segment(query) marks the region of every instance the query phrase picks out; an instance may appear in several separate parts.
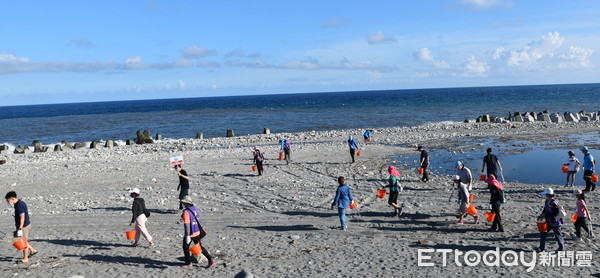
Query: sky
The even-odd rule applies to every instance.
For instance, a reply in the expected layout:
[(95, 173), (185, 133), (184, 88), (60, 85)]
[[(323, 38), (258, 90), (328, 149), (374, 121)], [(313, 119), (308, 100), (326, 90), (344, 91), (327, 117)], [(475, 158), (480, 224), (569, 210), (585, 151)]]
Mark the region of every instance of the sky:
[(516, 85), (598, 83), (600, 74), (600, 2), (589, 0), (558, 1), (518, 0), (441, 0), (419, 1), (388, 0), (374, 1), (337, 0), (321, 1), (308, 0), (298, 1), (265, 0), (245, 1), (141, 1), (135, 0), (121, 1), (16, 1), (0, 0), (0, 106), (57, 103), (265, 94)]

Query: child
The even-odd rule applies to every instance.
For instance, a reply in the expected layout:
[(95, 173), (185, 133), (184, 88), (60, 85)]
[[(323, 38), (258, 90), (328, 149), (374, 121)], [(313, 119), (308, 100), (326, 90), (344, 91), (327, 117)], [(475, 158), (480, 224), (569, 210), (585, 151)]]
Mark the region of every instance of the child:
[(338, 179), (338, 186), (335, 197), (331, 205), (331, 210), (337, 205), (338, 209), (338, 213), (340, 220), (342, 231), (347, 229), (345, 213), (346, 209), (353, 200), (350, 188), (345, 182), (345, 178), (340, 176)]
[(490, 200), (490, 207), (491, 211), (495, 214), (494, 220), (492, 226), (489, 230), (493, 232), (504, 232), (503, 226), (501, 221), (500, 210), (504, 197), (502, 196), (501, 191), (503, 188), (502, 184), (499, 182), (493, 174), (490, 174), (485, 181), (488, 185), (490, 192), (491, 197)]
[(397, 204), (398, 195), (402, 187), (401, 186), (398, 181), (398, 178), (400, 174), (393, 166), (389, 166), (388, 171), (390, 175), (388, 179), (388, 185), (382, 187), (386, 188), (390, 188), (388, 204), (394, 208), (394, 213), (391, 215), (400, 217), (402, 213), (402, 207)]
[[(460, 176), (454, 174), (453, 178), (454, 184), (458, 189), (458, 201), (460, 205), (459, 210), (459, 217), (458, 215), (459, 220), (456, 224), (462, 225), (463, 224), (463, 219), (466, 214), (466, 210), (469, 206), (469, 193), (467, 187), (467, 185), (461, 182)], [(480, 218), (476, 215), (473, 215), (474, 219), (474, 223), (477, 224), (478, 222), (478, 218)]]
[(574, 182), (576, 173), (580, 170), (579, 169), (581, 163), (580, 162), (572, 151), (568, 151), (569, 158), (568, 162), (563, 166), (568, 166), (567, 178), (565, 187), (566, 185), (567, 187), (570, 183), (570, 186), (574, 186)]
[(586, 222), (586, 218), (592, 221), (591, 216), (587, 207), (585, 200), (585, 194), (580, 190), (578, 189), (573, 191), (573, 196), (577, 198), (576, 204), (577, 208), (577, 219), (575, 223), (576, 235), (576, 240), (581, 240), (581, 227), (587, 232), (589, 237), (593, 237), (588, 227), (588, 223)]

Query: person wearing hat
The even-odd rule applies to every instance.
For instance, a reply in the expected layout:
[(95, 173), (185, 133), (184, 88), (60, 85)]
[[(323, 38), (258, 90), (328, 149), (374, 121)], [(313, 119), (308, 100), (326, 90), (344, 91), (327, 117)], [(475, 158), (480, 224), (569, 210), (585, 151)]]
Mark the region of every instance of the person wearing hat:
[[(546, 220), (544, 221), (549, 224), (553, 231), (556, 239), (558, 243), (559, 247), (556, 251), (564, 251), (564, 239), (562, 234), (561, 227), (563, 224), (563, 218), (557, 218), (560, 211), (560, 208), (553, 189), (552, 188), (548, 188), (539, 193), (546, 196), (544, 207), (542, 212), (538, 218), (538, 221)], [(545, 251), (546, 239), (548, 235), (548, 231), (544, 232), (541, 232), (540, 244), (536, 251), (541, 252)]]
[(400, 217), (402, 213), (402, 206), (398, 205), (397, 199), (400, 191), (402, 190), (402, 186), (400, 184), (398, 180), (400, 174), (394, 166), (390, 165), (388, 168), (388, 173), (390, 174), (388, 178), (388, 185), (382, 188), (390, 188), (389, 192), (389, 196), (388, 203), (390, 206), (394, 208), (394, 213), (393, 211), (392, 216), (396, 216)]
[(492, 226), (489, 230), (493, 232), (504, 232), (503, 226), (501, 220), (500, 210), (501, 206), (504, 201), (504, 196), (502, 195), (503, 185), (498, 181), (494, 175), (489, 175), (485, 181), (487, 183), (490, 190), (490, 209), (495, 215), (494, 220)]
[(461, 177), (460, 178), (461, 182), (467, 184), (467, 188), (470, 192), (472, 189), (472, 183), (473, 181), (471, 171), (460, 161), (455, 162), (456, 174)]
[(592, 177), (590, 177), (594, 174), (595, 166), (595, 161), (593, 157), (589, 152), (588, 147), (584, 146), (580, 148), (580, 149), (584, 155), (583, 167), (584, 173), (584, 177), (583, 177), (586, 183), (586, 188), (582, 191), (587, 192), (595, 190), (596, 184), (592, 181)]
[(356, 140), (352, 137), (354, 136), (349, 136), (347, 143), (349, 147), (350, 155), (351, 155), (352, 163), (356, 162), (355, 161), (355, 153), (358, 148), (358, 146)]
[(202, 253), (208, 261), (207, 269), (213, 266), (217, 263), (216, 262), (209, 253), (207, 249), (201, 244), (201, 240), (206, 234), (199, 221), (200, 216), (200, 212), (194, 205), (193, 199), (189, 195), (180, 200), (180, 201), (185, 207), (181, 216), (184, 228), (183, 247), (185, 265), (182, 266), (190, 268), (193, 267), (192, 262), (192, 257), (189, 249), (196, 244), (200, 244), (202, 251)]
[(264, 156), (259, 147), (258, 146), (254, 146), (253, 157), (253, 162), (256, 166), (258, 171), (258, 175), (261, 176), (263, 173), (263, 166)]
[[(468, 214), (466, 211), (470, 204), (469, 199), (469, 192), (466, 184), (462, 182), (461, 177), (455, 174), (452, 178), (454, 185), (458, 190), (459, 215), (458, 216), (459, 220), (456, 224), (462, 225), (464, 216)], [(478, 222), (479, 216), (473, 215), (474, 219), (474, 223), (477, 224)]]
[(497, 156), (492, 153), (492, 148), (487, 148), (486, 152), (487, 154), (483, 159), (482, 169), (482, 173), (487, 170), (487, 176), (493, 175), (496, 177), (498, 177), (497, 171), (498, 169), (502, 172), (502, 168)]
[(580, 162), (575, 155), (573, 151), (568, 151), (569, 158), (567, 162), (563, 165), (568, 167), (567, 174), (566, 186), (571, 185), (569, 186), (574, 186), (574, 182), (576, 173), (580, 170), (579, 169), (581, 163)]
[(134, 198), (132, 206), (132, 212), (133, 214), (132, 219), (129, 225), (131, 226), (135, 224), (135, 229), (136, 233), (133, 245), (134, 247), (138, 246), (140, 235), (143, 235), (145, 239), (149, 242), (149, 249), (154, 247), (153, 237), (149, 233), (145, 225), (147, 221), (147, 217), (150, 217), (150, 212), (146, 208), (144, 199), (140, 197), (140, 189), (136, 188), (132, 188), (129, 192), (131, 197)]
[(429, 164), (429, 157), (428, 153), (424, 148), (423, 146), (418, 146), (417, 151), (421, 152), (420, 153), (420, 159), (419, 168), (422, 168), (423, 170), (421, 181), (425, 182), (429, 181), (428, 173), (427, 172), (427, 168)]
[(581, 227), (587, 232), (589, 237), (593, 236), (590, 229), (588, 227), (589, 223), (587, 222), (592, 220), (591, 216), (586, 204), (585, 197), (584, 193), (580, 189), (575, 189), (572, 195), (577, 198), (576, 205), (576, 209), (577, 219), (574, 224), (576, 232), (576, 240), (581, 240)]
[[(187, 173), (184, 169), (182, 169), (181, 165), (175, 165), (174, 167), (177, 171), (177, 172), (179, 179), (179, 183), (177, 188), (180, 192), (179, 193), (179, 200), (183, 199), (183, 198), (189, 194), (189, 177)], [(179, 210), (183, 209), (183, 207), (181, 203), (179, 205)]]

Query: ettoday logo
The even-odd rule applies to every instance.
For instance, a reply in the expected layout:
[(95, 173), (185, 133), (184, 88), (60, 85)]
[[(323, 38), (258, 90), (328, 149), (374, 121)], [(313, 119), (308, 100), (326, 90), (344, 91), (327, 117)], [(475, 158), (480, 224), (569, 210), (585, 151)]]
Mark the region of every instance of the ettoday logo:
[(590, 267), (592, 260), (592, 251), (571, 251), (549, 252), (530, 252), (507, 250), (501, 252), (499, 246), (495, 249), (486, 251), (482, 253), (474, 250), (464, 251), (453, 249), (418, 249), (418, 266), (429, 267), (439, 266), (439, 260), (441, 256), (441, 266), (445, 267), (453, 260), (457, 266), (477, 266), (482, 263), (487, 266), (493, 267), (506, 266), (524, 266), (529, 273), (538, 265), (546, 267), (550, 266), (569, 267), (573, 266), (584, 267)]

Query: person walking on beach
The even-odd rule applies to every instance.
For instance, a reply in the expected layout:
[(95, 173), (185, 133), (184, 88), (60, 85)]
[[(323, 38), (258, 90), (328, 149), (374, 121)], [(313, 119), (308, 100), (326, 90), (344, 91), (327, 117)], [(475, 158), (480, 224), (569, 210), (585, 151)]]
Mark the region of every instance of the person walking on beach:
[(347, 229), (346, 218), (345, 212), (348, 207), (353, 200), (353, 199), (350, 187), (345, 183), (345, 178), (341, 176), (338, 179), (338, 186), (336, 190), (336, 194), (331, 205), (332, 210), (336, 205), (338, 209), (338, 214), (340, 221), (342, 231)]
[(429, 181), (428, 172), (427, 173), (427, 168), (429, 164), (429, 157), (428, 153), (424, 148), (423, 146), (418, 146), (417, 151), (421, 152), (420, 153), (420, 161), (419, 168), (423, 169), (422, 172), (423, 170), (421, 181), (425, 182)]
[[(459, 214), (458, 216), (459, 220), (456, 224), (462, 225), (464, 216), (468, 214), (466, 211), (470, 204), (469, 199), (469, 192), (466, 184), (462, 182), (459, 175), (454, 175), (453, 178), (454, 185), (457, 187), (458, 191)], [(477, 224), (479, 216), (475, 215), (472, 215), (474, 219), (474, 223)]]
[[(179, 183), (177, 188), (180, 192), (179, 193), (179, 200), (183, 200), (182, 199), (189, 194), (189, 177), (186, 171), (182, 169), (181, 165), (175, 165), (174, 167), (177, 171), (177, 172), (179, 179)], [(183, 208), (182, 204), (180, 202), (179, 206), (179, 210), (182, 210)]]
[(280, 150), (284, 152), (284, 156), (286, 161), (286, 163), (288, 166), (291, 160), (291, 145), (288, 139), (285, 139), (281, 141), (281, 143)]
[(577, 198), (576, 205), (576, 209), (577, 219), (574, 224), (576, 231), (576, 240), (581, 240), (581, 228), (583, 228), (587, 233), (589, 237), (593, 237), (593, 236), (588, 226), (590, 221), (592, 220), (591, 215), (587, 207), (584, 193), (578, 189), (574, 189), (573, 196)]
[(586, 188), (582, 191), (585, 192), (594, 191), (596, 184), (592, 181), (592, 177), (590, 177), (594, 174), (595, 168), (595, 160), (591, 154), (589, 152), (588, 147), (584, 146), (580, 148), (580, 149), (584, 155), (583, 167), (584, 173), (584, 177), (583, 177), (586, 183)]
[(456, 173), (460, 178), (463, 183), (467, 184), (467, 188), (470, 192), (472, 190), (472, 186), (473, 180), (471, 171), (460, 161), (455, 162)]
[(27, 263), (30, 257), (35, 255), (39, 252), (29, 244), (29, 235), (31, 227), (30, 219), (27, 206), (25, 202), (17, 198), (17, 195), (15, 191), (9, 191), (5, 196), (6, 202), (14, 206), (15, 212), (14, 216), (16, 229), (14, 233), (13, 232), (14, 237), (13, 241), (19, 240), (22, 238), (26, 240), (26, 247), (23, 251), (23, 259), (19, 260), (18, 263)]
[(144, 199), (140, 197), (140, 189), (136, 188), (132, 188), (129, 192), (130, 192), (130, 196), (134, 199), (132, 206), (132, 211), (133, 215), (129, 226), (135, 225), (135, 229), (136, 233), (133, 245), (134, 247), (138, 246), (139, 242), (140, 235), (143, 235), (145, 239), (149, 242), (149, 249), (154, 247), (153, 237), (149, 233), (145, 225), (149, 216), (150, 216), (150, 212), (146, 208)]
[(502, 172), (502, 168), (497, 156), (492, 153), (492, 148), (489, 148), (486, 150), (487, 154), (483, 159), (482, 169), (482, 173), (485, 171), (487, 166), (487, 176), (493, 175), (496, 177), (500, 177), (497, 173), (498, 169)]
[(347, 142), (350, 150), (350, 154), (352, 159), (352, 163), (356, 162), (355, 161), (355, 153), (358, 148), (358, 146), (356, 140), (352, 137), (354, 136), (349, 136), (349, 138)]
[(199, 221), (200, 214), (199, 210), (195, 207), (191, 196), (187, 196), (180, 201), (184, 206), (185, 208), (181, 216), (184, 228), (183, 248), (185, 264), (182, 266), (189, 268), (193, 267), (192, 262), (192, 257), (189, 249), (196, 244), (200, 244), (202, 254), (205, 256), (208, 261), (207, 269), (213, 266), (217, 263), (216, 262), (205, 247), (201, 245), (201, 240), (206, 234)]
[(498, 181), (494, 175), (489, 175), (485, 181), (488, 185), (490, 192), (490, 209), (495, 215), (494, 220), (492, 226), (489, 230), (493, 232), (504, 232), (503, 226), (501, 221), (501, 217), (500, 208), (504, 201), (504, 197), (502, 193), (503, 185)]
[(571, 185), (569, 186), (574, 186), (574, 183), (576, 174), (579, 170), (580, 165), (581, 163), (580, 162), (575, 155), (573, 151), (568, 151), (569, 158), (567, 162), (567, 163), (563, 165), (568, 167), (567, 174), (566, 186)]
[(402, 206), (398, 205), (397, 199), (400, 191), (402, 190), (402, 186), (400, 184), (398, 180), (400, 173), (392, 166), (388, 166), (388, 173), (390, 174), (388, 178), (388, 185), (382, 187), (385, 188), (389, 188), (389, 195), (388, 204), (395, 209), (392, 216), (396, 216), (400, 217), (402, 213)]
[[(544, 208), (542, 212), (538, 218), (538, 221), (544, 221), (549, 224), (553, 231), (556, 239), (558, 243), (559, 247), (556, 251), (564, 251), (564, 240), (561, 228), (563, 224), (563, 219), (557, 217), (560, 212), (560, 208), (557, 200), (555, 197), (554, 191), (552, 188), (548, 188), (539, 194), (545, 195), (546, 197)], [(546, 240), (548, 235), (548, 231), (544, 232), (541, 232), (540, 244), (538, 248), (536, 248), (536, 252), (542, 252), (545, 250)]]
[(256, 166), (258, 171), (258, 175), (260, 176), (262, 175), (264, 170), (263, 167), (264, 156), (262, 152), (260, 150), (258, 146), (256, 146), (254, 147), (253, 156), (253, 162)]
[(365, 132), (363, 134), (364, 139), (365, 143), (367, 143), (371, 141), (371, 135), (372, 131), (370, 130), (365, 130)]

